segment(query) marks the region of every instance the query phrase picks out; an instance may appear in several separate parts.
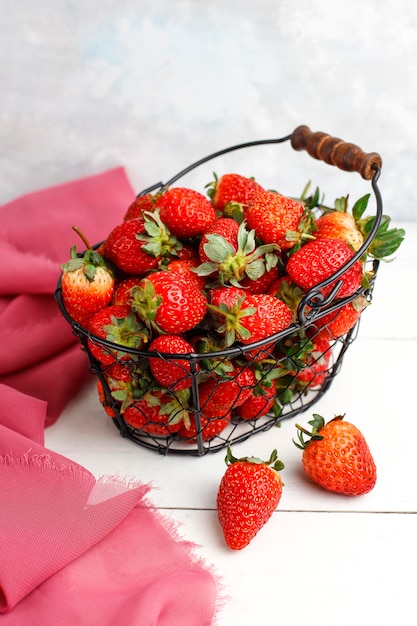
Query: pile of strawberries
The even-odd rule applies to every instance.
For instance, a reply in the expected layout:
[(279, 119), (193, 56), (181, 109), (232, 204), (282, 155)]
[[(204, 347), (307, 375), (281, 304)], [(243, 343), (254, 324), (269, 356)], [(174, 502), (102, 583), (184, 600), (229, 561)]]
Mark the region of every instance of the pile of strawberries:
[[(98, 392), (108, 415), (121, 417), (131, 430), (153, 437), (171, 437), (189, 442), (212, 440), (232, 422), (258, 420), (266, 414), (281, 415), (283, 407), (299, 395), (321, 387), (331, 374), (332, 355), (337, 341), (350, 331), (368, 303), (363, 294), (373, 277), (366, 259), (378, 259), (392, 254), (402, 242), (403, 230), (388, 228), (389, 218), (385, 216), (376, 236), (360, 259), (343, 269), (363, 244), (375, 218), (363, 217), (369, 196), (362, 197), (348, 212), (348, 198), (339, 198), (331, 209), (320, 203), (319, 191), (308, 196), (308, 185), (299, 200), (263, 188), (255, 179), (232, 173), (217, 177), (207, 185), (205, 194), (186, 187), (172, 187), (138, 196), (126, 210), (125, 217), (98, 247), (92, 248), (84, 234), (79, 232), (86, 250), (80, 255), (73, 246), (70, 260), (62, 266), (61, 291), (64, 308), (80, 331), (94, 369), (99, 372)], [(336, 281), (332, 277), (339, 269), (341, 274)]]

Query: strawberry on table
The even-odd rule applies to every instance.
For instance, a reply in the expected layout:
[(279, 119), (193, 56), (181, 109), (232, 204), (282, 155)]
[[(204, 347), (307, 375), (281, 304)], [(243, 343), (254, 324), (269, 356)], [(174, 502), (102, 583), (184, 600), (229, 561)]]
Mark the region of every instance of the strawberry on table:
[(269, 460), (265, 462), (260, 459), (252, 457), (235, 458), (229, 446), (226, 458), (227, 469), (221, 480), (217, 496), (217, 505), (218, 517), (227, 546), (234, 550), (240, 550), (247, 546), (270, 518), (280, 502), (283, 485), (279, 472), (285, 467), (282, 462), (278, 460), (276, 449), (272, 453)]
[[(375, 463), (367, 443), (363, 435), (355, 425), (344, 420), (344, 415), (338, 416), (326, 423), (321, 415), (313, 414), (313, 420), (308, 422), (312, 428), (311, 432), (297, 424), (298, 442), (293, 441), (297, 447), (303, 450), (302, 461), (303, 469), (312, 480), (326, 490), (344, 495), (353, 496), (365, 494), (372, 490), (375, 486), (377, 475)], [(303, 435), (307, 435), (310, 439), (306, 440)]]
[(215, 210), (208, 199), (202, 194), (195, 190), (182, 187), (174, 187), (169, 189), (159, 196), (154, 207), (160, 211), (160, 218), (173, 235), (181, 239), (187, 239), (201, 236), (210, 225), (216, 218), (216, 214)]
[(97, 251), (93, 250), (85, 236), (77, 227), (73, 227), (74, 231), (80, 236), (86, 246), (86, 250), (83, 255), (77, 256), (76, 246), (71, 247), (71, 259), (62, 265), (61, 285), (63, 302), (67, 311), (74, 321), (85, 326), (92, 314), (107, 306), (112, 300), (115, 282), (113, 275), (102, 256)]

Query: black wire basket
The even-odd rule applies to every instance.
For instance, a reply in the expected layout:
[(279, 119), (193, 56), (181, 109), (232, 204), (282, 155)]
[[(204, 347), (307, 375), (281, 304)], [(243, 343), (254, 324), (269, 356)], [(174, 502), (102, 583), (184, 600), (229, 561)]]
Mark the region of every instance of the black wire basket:
[[(125, 348), (121, 359), (116, 344), (94, 335), (72, 319), (63, 302), (60, 277), (54, 296), (63, 315), (67, 319), (87, 356), (89, 369), (96, 376), (100, 401), (122, 436), (140, 445), (163, 454), (175, 454), (199, 456), (218, 451), (268, 429), (311, 408), (329, 388), (341, 368), (345, 352), (358, 334), (359, 320), (343, 336), (333, 336), (327, 320), (336, 318), (345, 306), (361, 297), (366, 304), (370, 303), (380, 261), (367, 257), (366, 263), (369, 282), (347, 298), (337, 298), (341, 275), (357, 261), (365, 258), (368, 249), (376, 234), (382, 219), (382, 200), (377, 184), (381, 170), (381, 157), (376, 153), (365, 153), (356, 146), (322, 133), (312, 133), (308, 127), (300, 126), (292, 134), (282, 138), (249, 142), (224, 149), (199, 160), (180, 172), (164, 184), (160, 182), (142, 191), (139, 197), (159, 189), (167, 189), (191, 170), (223, 154), (253, 146), (290, 142), (294, 150), (305, 150), (314, 158), (347, 171), (354, 171), (370, 182), (376, 202), (376, 215), (366, 239), (350, 260), (331, 276), (317, 285), (302, 297), (298, 305), (295, 321), (284, 331), (247, 345), (237, 343), (226, 349), (206, 352), (197, 351), (187, 354), (170, 354)], [(178, 417), (162, 424), (138, 412), (138, 420), (126, 419), (122, 385), (115, 386), (111, 374), (115, 363), (119, 363), (125, 373), (125, 380), (140, 401), (151, 390), (154, 382), (149, 371), (149, 358), (165, 362), (175, 361), (187, 380), (186, 393), (177, 392), (178, 386), (164, 389), (165, 396), (169, 397)], [(222, 397), (223, 385), (235, 387), (235, 401), (232, 407), (217, 405), (216, 413), (205, 410), (213, 398)], [(260, 391), (257, 409), (246, 415), (241, 408), (247, 395), (255, 388)], [(105, 367), (95, 357), (91, 349), (94, 344), (109, 352), (114, 363)], [(200, 382), (204, 380), (206, 392), (202, 398)], [(323, 291), (327, 286), (332, 290), (327, 295), (323, 297)], [(262, 350), (262, 360), (252, 358)], [(217, 375), (222, 369), (230, 373), (223, 376)], [(309, 355), (308, 362), (304, 358), (307, 349)], [(184, 430), (184, 416), (187, 426)]]

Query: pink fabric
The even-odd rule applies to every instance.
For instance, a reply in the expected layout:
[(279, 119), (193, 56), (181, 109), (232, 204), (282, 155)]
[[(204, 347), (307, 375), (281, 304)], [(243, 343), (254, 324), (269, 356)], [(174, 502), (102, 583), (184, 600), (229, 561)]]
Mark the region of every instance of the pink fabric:
[(86, 380), (87, 360), (53, 299), (61, 262), (65, 261), (74, 242), (73, 223), (78, 225), (93, 243), (100, 241), (122, 217), (134, 194), (121, 167), (105, 173), (28, 195), (0, 208), (0, 626), (97, 626), (208, 626), (214, 622), (218, 599), (217, 582), (209, 568), (194, 557), (191, 545), (180, 539), (173, 524), (159, 515), (147, 499), (149, 485), (111, 476), (97, 479), (83, 467), (44, 447), (44, 428), (57, 419), (65, 406)]
[(119, 223), (135, 195), (123, 168), (119, 167), (103, 173), (27, 194), (0, 207), (0, 382), (47, 401), (46, 425), (52, 424), (88, 375), (83, 358), (70, 327), (61, 315), (53, 296), (60, 273), (60, 265), (69, 258), (70, 249), (75, 243), (80, 251), (85, 247), (71, 227), (76, 224), (93, 244), (103, 240), (114, 226)]

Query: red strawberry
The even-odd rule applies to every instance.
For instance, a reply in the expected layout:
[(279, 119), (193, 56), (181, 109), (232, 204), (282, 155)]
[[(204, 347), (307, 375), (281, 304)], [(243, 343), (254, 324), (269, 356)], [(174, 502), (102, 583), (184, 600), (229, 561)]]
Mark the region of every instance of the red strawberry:
[(128, 208), (125, 214), (123, 221), (128, 221), (131, 219), (143, 218), (143, 211), (153, 211), (155, 204), (156, 200), (156, 196), (150, 193), (142, 196), (138, 196), (131, 204)]
[(211, 223), (215, 222), (216, 216), (215, 211), (209, 200), (204, 196), (195, 190), (181, 187), (175, 187), (166, 191), (157, 199), (156, 208), (159, 209), (161, 219), (172, 234), (181, 239), (186, 239), (201, 236)]
[(255, 229), (257, 235), (264, 244), (277, 244), (283, 251), (292, 248), (296, 242), (300, 240), (301, 234), (299, 230), (303, 224), (302, 220), (305, 210), (304, 206), (300, 202), (271, 191), (262, 191), (254, 195), (249, 204), (244, 211), (245, 218), (250, 229)]
[[(299, 443), (294, 442), (297, 447), (303, 450), (302, 462), (304, 470), (309, 477), (323, 488), (330, 491), (345, 495), (353, 496), (367, 493), (372, 490), (376, 482), (376, 466), (367, 443), (363, 435), (356, 426), (348, 422), (343, 421), (344, 416), (338, 416), (326, 423), (320, 415), (314, 414), (314, 419), (309, 422), (313, 430), (309, 432), (297, 424)], [(310, 439), (306, 441), (303, 435), (309, 435)]]
[(144, 324), (139, 321), (129, 305), (110, 305), (94, 314), (89, 320), (87, 328), (91, 334), (114, 344), (117, 344), (117, 348), (109, 347), (94, 340), (94, 338), (88, 338), (88, 344), (89, 348), (94, 357), (103, 365), (110, 365), (114, 364), (116, 360), (125, 360), (133, 358), (130, 354), (126, 353), (125, 349), (141, 349), (148, 341), (149, 337), (149, 333)]
[(197, 427), (197, 423), (194, 414), (189, 413), (188, 418), (184, 419), (182, 424), (177, 434), (180, 438), (185, 440), (189, 443), (196, 443), (198, 434), (200, 434), (203, 441), (209, 441), (224, 431), (230, 423), (231, 414), (230, 413), (220, 418), (208, 418), (203, 415), (200, 415), (200, 427)]
[(198, 258), (191, 258), (189, 259), (178, 259), (172, 260), (167, 264), (165, 269), (182, 275), (188, 280), (192, 281), (197, 285), (200, 290), (204, 290), (205, 286), (205, 277), (199, 276), (194, 270), (200, 265)]
[(310, 329), (311, 333), (315, 332), (315, 328), (320, 331), (313, 336), (317, 339), (326, 339), (331, 341), (344, 335), (352, 329), (358, 321), (363, 311), (369, 304), (364, 296), (360, 295), (355, 298), (352, 302), (348, 302), (340, 308), (314, 321)]
[(134, 429), (139, 430), (150, 435), (165, 437), (177, 432), (181, 427), (184, 419), (188, 419), (188, 412), (186, 405), (189, 395), (189, 390), (184, 390), (175, 395), (168, 393), (163, 390), (150, 390), (144, 394), (142, 398), (129, 405), (124, 412), (124, 420)]
[[(244, 318), (241, 323), (249, 333), (249, 337), (240, 337), (241, 343), (248, 345), (267, 338), (288, 328), (292, 322), (293, 316), (292, 312), (286, 304), (280, 300), (268, 294), (249, 294), (245, 300), (245, 304), (255, 307), (255, 313)], [(268, 343), (259, 348), (256, 348), (245, 354), (246, 358), (252, 358), (256, 360), (260, 360), (269, 356), (269, 351), (274, 343)]]
[(116, 412), (107, 399), (104, 389), (102, 381), (99, 379), (97, 379), (96, 388), (100, 404), (101, 404), (105, 411), (108, 416), (113, 418), (116, 417)]
[(107, 306), (111, 302), (114, 290), (114, 277), (106, 265), (102, 256), (92, 249), (88, 241), (78, 228), (74, 227), (75, 232), (79, 234), (86, 246), (86, 250), (82, 256), (77, 256), (76, 247), (72, 247), (70, 260), (62, 266), (61, 288), (63, 302), (67, 311), (74, 321), (85, 326), (92, 314)]
[(182, 275), (174, 272), (161, 270), (150, 274), (142, 280), (139, 286), (133, 289), (134, 299), (132, 305), (134, 310), (146, 324), (161, 333), (175, 334), (177, 335), (192, 329), (205, 317), (207, 306), (207, 300), (205, 296), (194, 282), (188, 280)]
[[(163, 387), (178, 391), (191, 386), (192, 382), (190, 361), (185, 359), (172, 359), (160, 357), (157, 358), (149, 357), (149, 365), (152, 373), (156, 381)], [(158, 352), (164, 354), (189, 354), (193, 352), (193, 347), (184, 339), (177, 335), (161, 335), (153, 340), (149, 346), (149, 352)]]
[(132, 300), (132, 288), (138, 286), (143, 277), (132, 276), (127, 278), (116, 284), (115, 290), (113, 295), (112, 304), (117, 305), (127, 304), (131, 304)]
[(122, 222), (113, 229), (104, 243), (104, 254), (116, 267), (128, 274), (140, 275), (155, 269), (168, 257), (175, 256), (182, 245), (166, 228), (160, 218), (159, 213), (156, 209), (153, 213), (145, 212), (143, 217)]
[(200, 383), (199, 388), (199, 398), (201, 410), (205, 417), (224, 417), (234, 408), (241, 405), (249, 396), (252, 389), (257, 385), (257, 380), (254, 372), (252, 368), (247, 366), (243, 367), (230, 364), (230, 370), (225, 375), (221, 376), (216, 375)]
[[(234, 220), (227, 218), (220, 218), (206, 232), (200, 241), (199, 252), (200, 258), (203, 262), (195, 271), (201, 276), (214, 276), (221, 285), (229, 284), (240, 287), (243, 280), (246, 285), (261, 283), (253, 288), (254, 292), (262, 290), (264, 274), (277, 267), (279, 259), (276, 253), (279, 247), (275, 244), (256, 246), (255, 231), (248, 231), (245, 220), (239, 226)], [(275, 275), (268, 279), (267, 284), (271, 282)]]
[(276, 381), (273, 380), (267, 385), (260, 383), (256, 386), (249, 397), (245, 401), (243, 404), (236, 408), (235, 413), (240, 419), (247, 420), (257, 419), (265, 415), (272, 410), (274, 405), (277, 386)]
[[(337, 270), (341, 269), (352, 257), (354, 253), (348, 245), (339, 239), (322, 239), (308, 242), (292, 255), (287, 264), (287, 273), (294, 282), (305, 291), (308, 291), (323, 281), (331, 277)], [(363, 275), (362, 263), (358, 260), (342, 274), (338, 280), (343, 282), (336, 295), (337, 299), (354, 294), (361, 284)], [(326, 297), (335, 285), (335, 280), (321, 290)]]
[(243, 278), (240, 282), (240, 286), (244, 289), (249, 293), (254, 294), (267, 293), (272, 284), (278, 279), (278, 267), (276, 266), (270, 269), (266, 269), (259, 278), (251, 279), (247, 276)]
[(251, 457), (244, 457), (239, 459), (233, 456), (229, 446), (226, 458), (227, 469), (221, 480), (217, 496), (218, 519), (223, 531), (225, 540), (229, 548), (239, 550), (247, 546), (270, 518), (280, 502), (283, 486), (281, 478), (278, 472), (284, 467), (282, 462), (277, 459), (277, 453), (275, 449), (267, 462)]
[(298, 388), (314, 388), (323, 385), (327, 377), (332, 352), (330, 344), (326, 339), (317, 337), (310, 339), (305, 335), (304, 331), (301, 330), (284, 338), (277, 346), (278, 351), (283, 354), (281, 366), (286, 368), (290, 374), (294, 376)]
[(117, 268), (128, 274), (133, 274), (140, 275), (158, 267), (159, 258), (151, 255), (144, 249), (145, 245), (144, 241), (137, 237), (146, 233), (146, 231), (143, 219), (133, 219), (119, 224), (110, 232), (103, 245), (106, 258), (110, 260)]
[(235, 173), (223, 174), (219, 179), (215, 174), (215, 179), (205, 187), (208, 188), (208, 194), (215, 209), (222, 212), (228, 209), (227, 205), (233, 204), (243, 205), (247, 205), (255, 193), (263, 190), (262, 186), (253, 179)]
[(206, 229), (199, 243), (198, 254), (201, 262), (207, 262), (211, 260), (205, 251), (205, 247), (209, 242), (210, 238), (209, 236), (214, 234), (223, 238), (229, 244), (235, 253), (238, 246), (237, 240), (238, 236), (239, 224), (234, 219), (222, 217), (217, 219)]
[[(254, 294), (246, 293), (243, 289), (222, 287), (211, 290), (211, 300), (208, 306), (217, 332), (224, 334), (226, 346), (231, 346), (236, 340), (246, 345), (265, 339), (288, 328), (292, 322), (293, 314), (287, 305), (279, 299), (267, 294)], [(250, 351), (244, 355), (257, 360), (268, 357), (268, 350), (272, 344), (268, 344)]]

